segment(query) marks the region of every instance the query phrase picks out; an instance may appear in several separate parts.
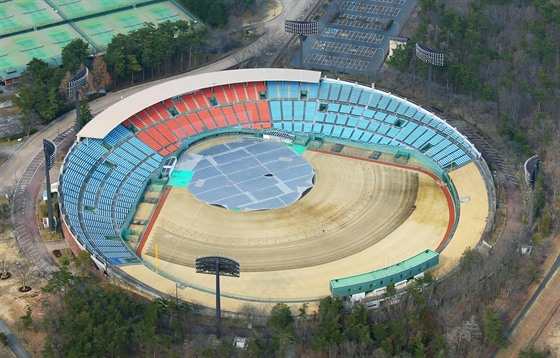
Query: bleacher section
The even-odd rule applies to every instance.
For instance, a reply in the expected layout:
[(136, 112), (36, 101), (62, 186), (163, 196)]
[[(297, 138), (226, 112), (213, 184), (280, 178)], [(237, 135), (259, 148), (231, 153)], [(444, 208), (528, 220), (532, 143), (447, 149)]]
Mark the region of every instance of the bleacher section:
[(120, 264), (136, 260), (135, 256), (120, 239), (120, 233), (128, 214), (135, 206), (147, 179), (159, 167), (162, 157), (137, 138), (123, 126), (118, 126), (102, 140), (87, 139), (75, 144), (64, 162), (60, 180), (60, 191), (67, 222), (73, 233), (83, 244), (112, 264)]
[[(309, 87), (305, 89), (309, 84), (273, 81), (267, 82), (272, 122), (274, 128), (291, 132), (314, 133), (359, 142), (395, 146), (418, 150), (431, 159), (444, 169), (460, 167), (478, 156), (476, 150), (455, 130), (440, 119), (409, 102), (386, 93), (365, 87), (332, 80), (322, 79), (318, 87)], [(307, 96), (302, 96), (302, 89), (307, 92)]]
[(238, 83), (207, 88), (178, 95), (147, 107), (126, 119), (102, 139), (84, 138), (72, 148), (65, 160), (60, 180), (61, 201), (68, 225), (81, 243), (109, 263), (120, 264), (136, 260), (135, 256), (121, 240), (120, 234), (131, 211), (135, 208), (148, 179), (159, 167), (165, 156), (175, 154), (187, 140), (198, 138), (219, 130), (225, 131), (240, 129), (266, 130), (270, 133), (280, 133), (283, 139), (292, 140), (295, 136), (285, 133), (318, 134), (359, 142), (413, 149), (424, 154), (445, 170), (455, 169), (477, 158), (479, 154), (463, 136), (436, 116), (411, 103), (387, 93), (359, 85), (324, 78), (318, 83), (285, 82), (281, 81)]

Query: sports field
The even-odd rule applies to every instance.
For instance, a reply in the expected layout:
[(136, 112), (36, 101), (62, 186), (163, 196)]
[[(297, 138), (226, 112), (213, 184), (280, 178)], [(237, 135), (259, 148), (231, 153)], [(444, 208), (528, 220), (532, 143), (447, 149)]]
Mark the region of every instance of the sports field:
[[(156, 263), (154, 245), (158, 245), (158, 274), (143, 265), (124, 266), (123, 270), (159, 290), (174, 295), (175, 283), (162, 275), (182, 283), (189, 288), (179, 291), (180, 297), (192, 302), (211, 303), (214, 289), (214, 277), (195, 273), (193, 260), (200, 255), (219, 254), (235, 258), (241, 263), (241, 278), (222, 278), (223, 308), (236, 311), (245, 301), (262, 302), (298, 302), (318, 299), (329, 294), (328, 283), (330, 279), (357, 274), (387, 266), (414, 255), (426, 248), (438, 249), (448, 234), (454, 213), (449, 193), (435, 177), (414, 169), (331, 153), (308, 150), (301, 155), (313, 166), (317, 174), (315, 185), (307, 195), (294, 204), (279, 209), (251, 212), (239, 212), (211, 206), (199, 201), (184, 188), (171, 188), (141, 251), (143, 259), (154, 268)], [(459, 225), (453, 239), (444, 248), (436, 274), (440, 276), (452, 269), (467, 246), (474, 247), (480, 239), (487, 215), (487, 199), (484, 183), (473, 163), (451, 173), (461, 200)], [(213, 144), (206, 142), (191, 150), (196, 151)]]
[(145, 26), (147, 23), (158, 24), (168, 21), (194, 21), (193, 17), (170, 1), (134, 0), (51, 0), (20, 0), (16, 1), (0, 2), (0, 61), (0, 77), (7, 79), (18, 77), (31, 59), (38, 58), (54, 66), (61, 66), (61, 49), (77, 37), (89, 43), (91, 52), (95, 53), (105, 50), (114, 36), (120, 33), (127, 33)]

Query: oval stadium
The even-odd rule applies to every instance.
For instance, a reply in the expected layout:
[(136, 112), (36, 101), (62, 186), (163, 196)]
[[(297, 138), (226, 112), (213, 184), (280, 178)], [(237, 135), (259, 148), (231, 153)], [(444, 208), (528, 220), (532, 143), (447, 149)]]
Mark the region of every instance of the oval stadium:
[(81, 130), (63, 162), (58, 183), (65, 237), (72, 238), (81, 250), (87, 250), (98, 267), (148, 293), (176, 296), (186, 301), (213, 308), (215, 289), (215, 276), (197, 273), (195, 262), (199, 257), (219, 255), (236, 260), (240, 266), (240, 277), (221, 277), (222, 308), (236, 312), (244, 303), (315, 302), (325, 296), (373, 295), (392, 283), (399, 287), (430, 269), (441, 278), (455, 267), (465, 248), (475, 247), (493, 222), (491, 174), (474, 145), (446, 121), (411, 102), (369, 86), (323, 77), (320, 72), (288, 69), (244, 69), (194, 75), (153, 86), (124, 99), (99, 114)]

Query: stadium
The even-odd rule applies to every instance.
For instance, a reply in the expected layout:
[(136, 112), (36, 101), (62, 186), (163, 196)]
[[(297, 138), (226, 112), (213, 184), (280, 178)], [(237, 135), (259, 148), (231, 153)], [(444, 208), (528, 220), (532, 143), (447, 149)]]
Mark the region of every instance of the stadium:
[(288, 69), (245, 69), (195, 75), (148, 88), (117, 103), (95, 117), (78, 134), (62, 165), (59, 184), (63, 231), (105, 271), (123, 278), (147, 291), (174, 295), (181, 288), (180, 299), (210, 306), (214, 292), (214, 277), (195, 273), (195, 258), (217, 254), (239, 260), (241, 277), (222, 279), (223, 308), (237, 311), (243, 302), (314, 302), (327, 295), (340, 296), (365, 295), (393, 284), (402, 285), (432, 267), (439, 278), (453, 270), (466, 247), (475, 247), (493, 223), (494, 188), (488, 168), (472, 143), (444, 120), (409, 101), (368, 86), (322, 77), (320, 72)]

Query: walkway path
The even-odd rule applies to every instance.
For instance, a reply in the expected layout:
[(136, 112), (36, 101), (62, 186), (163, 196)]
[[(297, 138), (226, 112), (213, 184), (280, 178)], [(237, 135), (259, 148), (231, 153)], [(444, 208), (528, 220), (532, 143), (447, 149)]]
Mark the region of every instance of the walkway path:
[(21, 358), (30, 358), (31, 356), (25, 348), (4, 321), (0, 317), (0, 332), (6, 333), (8, 340), (9, 348), (12, 350), (16, 357)]

